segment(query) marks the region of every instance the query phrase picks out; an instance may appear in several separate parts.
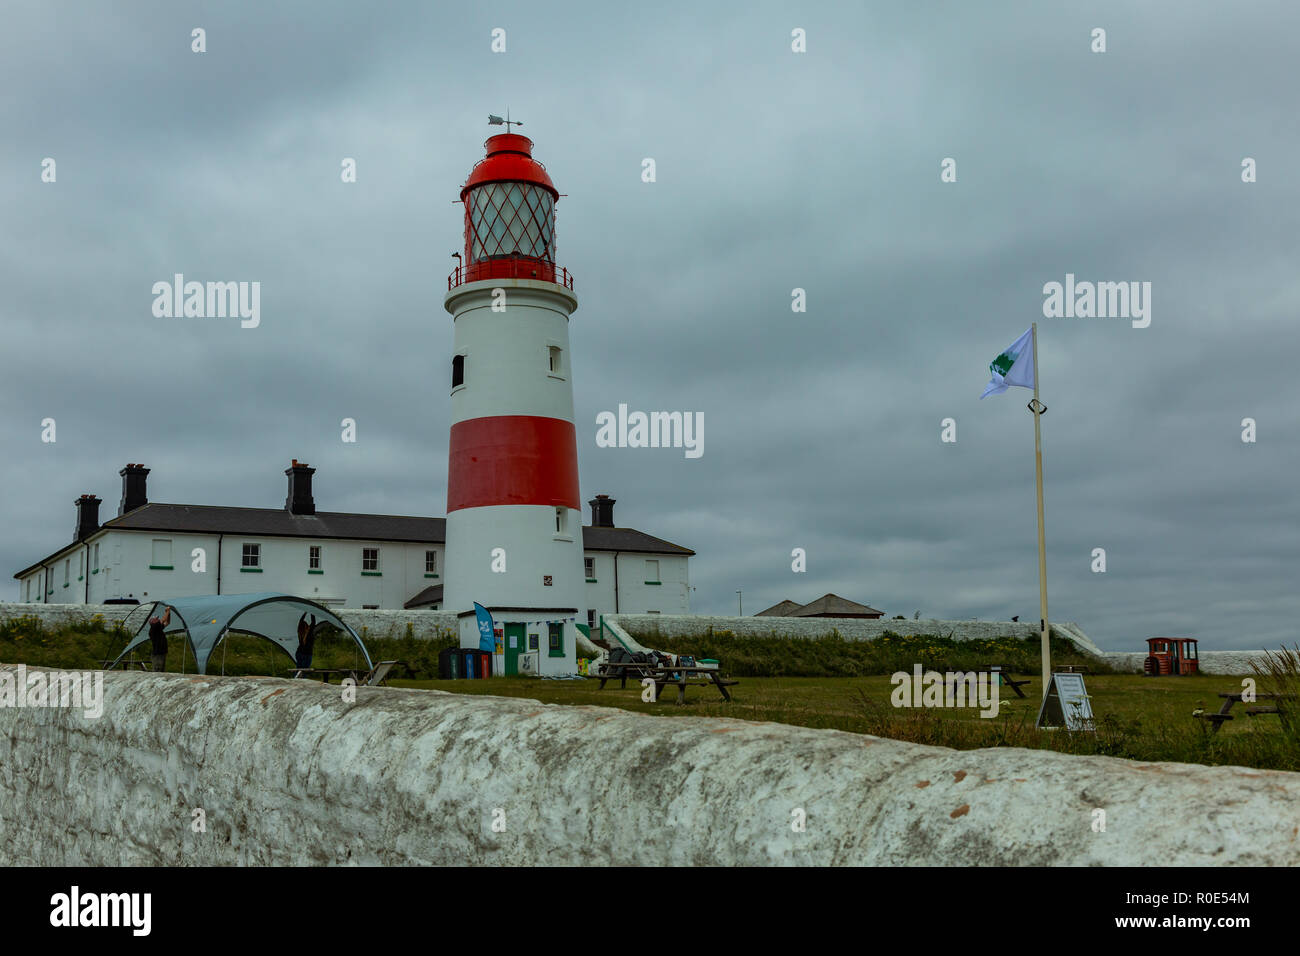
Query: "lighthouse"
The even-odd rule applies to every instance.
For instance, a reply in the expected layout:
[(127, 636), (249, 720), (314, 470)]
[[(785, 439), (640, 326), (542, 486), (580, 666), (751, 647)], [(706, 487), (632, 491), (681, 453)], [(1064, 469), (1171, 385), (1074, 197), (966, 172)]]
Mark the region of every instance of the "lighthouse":
[(532, 157), (532, 140), (511, 131), (486, 139), (486, 156), (474, 166), (459, 194), (464, 207), (464, 248), (461, 263), (449, 277), (444, 306), (454, 321), (446, 533), (444, 609), (457, 612), (461, 647), (479, 647), (480, 637), (472, 605), (479, 603), (493, 615), (498, 651), (493, 673), (574, 674), (577, 624), (584, 614), (585, 582), (568, 319), (578, 308), (572, 278), (555, 260), (555, 205), (560, 196), (544, 166)]

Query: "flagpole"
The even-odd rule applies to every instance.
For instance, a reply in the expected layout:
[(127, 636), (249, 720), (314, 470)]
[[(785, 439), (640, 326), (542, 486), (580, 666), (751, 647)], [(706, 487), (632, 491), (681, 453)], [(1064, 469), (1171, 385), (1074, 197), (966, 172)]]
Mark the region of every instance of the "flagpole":
[(1040, 589), (1040, 630), (1042, 665), (1043, 697), (1047, 696), (1051, 681), (1050, 652), (1046, 572), (1044, 505), (1041, 442), (1041, 417), (1047, 408), (1039, 400), (1039, 368), (1037, 352), (1037, 322), (1031, 325), (1034, 369), (1034, 398), (1029, 407), (1034, 416), (1035, 434), (1035, 455), (1037, 498), (1039, 577)]

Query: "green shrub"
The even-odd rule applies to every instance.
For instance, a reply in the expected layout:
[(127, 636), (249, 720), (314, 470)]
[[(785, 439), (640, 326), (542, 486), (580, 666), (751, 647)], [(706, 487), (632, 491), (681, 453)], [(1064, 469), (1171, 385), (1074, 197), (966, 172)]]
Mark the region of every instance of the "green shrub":
[[(835, 677), (881, 675), (910, 670), (919, 662), (925, 669), (964, 671), (991, 664), (1005, 665), (1011, 672), (1037, 674), (1041, 668), (1040, 638), (1001, 637), (993, 639), (957, 640), (951, 635), (900, 635), (890, 630), (871, 640), (847, 640), (836, 630), (823, 637), (783, 636), (738, 636), (729, 631), (715, 630), (707, 636), (640, 638), (659, 651), (720, 660), (727, 673), (736, 676), (769, 677)], [(1054, 664), (1085, 664), (1098, 673), (1112, 673), (1111, 667), (1080, 652), (1072, 642), (1053, 637), (1050, 647)]]
[[(39, 617), (27, 616), (0, 622), (0, 661), (50, 667), (77, 669), (99, 668), (101, 661), (116, 659), (133, 635), (116, 623), (106, 629), (102, 621), (96, 624), (92, 618), (53, 629), (47, 628)], [(207, 672), (228, 675), (283, 675), (293, 664), (291, 657), (267, 640), (233, 632), (214, 649)], [(403, 637), (370, 637), (368, 629), (362, 628), (362, 639), (373, 660), (407, 660), (419, 678), (436, 678), (438, 654), (442, 649), (459, 645), (455, 632), (445, 629), (432, 639), (416, 638), (409, 624)], [(334, 628), (320, 635), (314, 648), (313, 665), (324, 668), (351, 668), (365, 665), (352, 639)], [(187, 640), (177, 633), (169, 636), (168, 670), (194, 672), (195, 662)], [(150, 648), (147, 642), (132, 652), (137, 659), (148, 659)]]
[(1279, 721), (1285, 734), (1295, 743), (1300, 744), (1300, 644), (1290, 650), (1283, 645), (1278, 652), (1266, 652), (1263, 661), (1252, 660), (1250, 666), (1257, 679), (1257, 693), (1274, 695), (1258, 702), (1266, 706), (1273, 705), (1277, 707)]

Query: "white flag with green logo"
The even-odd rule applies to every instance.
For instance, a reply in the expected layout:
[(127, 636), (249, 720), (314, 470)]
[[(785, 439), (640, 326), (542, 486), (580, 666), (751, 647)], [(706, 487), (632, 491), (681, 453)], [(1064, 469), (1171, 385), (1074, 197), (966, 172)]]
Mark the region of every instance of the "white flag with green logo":
[(1034, 366), (1031, 328), (997, 356), (989, 366), (992, 378), (981, 395), (981, 399), (991, 394), (1001, 394), (1011, 386), (1035, 388), (1035, 370)]

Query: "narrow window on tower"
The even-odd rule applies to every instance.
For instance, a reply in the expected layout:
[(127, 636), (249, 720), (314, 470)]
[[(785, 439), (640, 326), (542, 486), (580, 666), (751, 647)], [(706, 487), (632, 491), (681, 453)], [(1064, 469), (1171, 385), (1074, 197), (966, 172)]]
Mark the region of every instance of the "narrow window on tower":
[(555, 533), (558, 535), (564, 534), (565, 528), (565, 510), (562, 508), (555, 508)]
[(464, 362), (465, 356), (459, 354), (453, 357), (452, 384), (452, 389), (464, 385)]
[(549, 373), (558, 377), (562, 375), (563, 368), (562, 363), (562, 352), (559, 347), (549, 346), (548, 349)]

